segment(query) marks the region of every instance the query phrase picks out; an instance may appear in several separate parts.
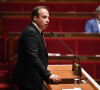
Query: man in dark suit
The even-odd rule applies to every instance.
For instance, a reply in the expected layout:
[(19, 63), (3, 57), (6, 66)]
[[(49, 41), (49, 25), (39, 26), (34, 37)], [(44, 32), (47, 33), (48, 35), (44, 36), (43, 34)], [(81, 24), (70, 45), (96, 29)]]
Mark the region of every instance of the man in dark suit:
[(61, 80), (59, 76), (57, 75), (51, 74), (47, 68), (48, 62), (48, 56), (45, 46), (44, 40), (42, 34), (42, 30), (46, 29), (47, 25), (48, 27), (49, 19), (49, 13), (46, 7), (44, 6), (38, 6), (33, 9), (31, 19), (32, 19), (32, 23), (25, 27), (19, 39), (18, 48), (18, 58), (15, 68), (13, 78), (13, 83), (17, 85), (19, 88), (19, 90), (42, 90), (42, 88), (43, 80), (47, 80), (48, 79), (52, 80), (56, 83), (59, 83)]
[(100, 33), (100, 7), (99, 5), (96, 9), (96, 18), (94, 18), (92, 19), (87, 21), (85, 27), (85, 32), (88, 33)]

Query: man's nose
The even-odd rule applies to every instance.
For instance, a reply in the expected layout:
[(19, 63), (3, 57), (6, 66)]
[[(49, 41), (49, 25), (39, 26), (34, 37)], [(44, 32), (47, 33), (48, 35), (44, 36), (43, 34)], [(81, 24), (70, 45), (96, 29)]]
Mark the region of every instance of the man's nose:
[(49, 22), (49, 18), (48, 17), (46, 21), (47, 21), (48, 24)]

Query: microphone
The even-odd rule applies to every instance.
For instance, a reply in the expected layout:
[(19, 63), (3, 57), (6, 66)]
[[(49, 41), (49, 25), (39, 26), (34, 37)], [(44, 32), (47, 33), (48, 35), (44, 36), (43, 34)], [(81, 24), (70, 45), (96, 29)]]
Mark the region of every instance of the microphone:
[(52, 32), (51, 31), (51, 35), (55, 37), (68, 49), (74, 56), (73, 64), (72, 69), (73, 72), (75, 69), (75, 65), (74, 64), (76, 63), (75, 59), (77, 58), (79, 62), (79, 67), (78, 65), (79, 71), (78, 69), (79, 74), (78, 72), (79, 76), (82, 76), (81, 69), (80, 61), (79, 56), (76, 55), (64, 42), (60, 39), (59, 39), (57, 35)]
[(75, 57), (79, 58), (67, 45), (60, 39), (56, 36), (58, 35), (56, 35), (52, 32), (51, 31), (51, 35), (55, 37), (67, 48)]

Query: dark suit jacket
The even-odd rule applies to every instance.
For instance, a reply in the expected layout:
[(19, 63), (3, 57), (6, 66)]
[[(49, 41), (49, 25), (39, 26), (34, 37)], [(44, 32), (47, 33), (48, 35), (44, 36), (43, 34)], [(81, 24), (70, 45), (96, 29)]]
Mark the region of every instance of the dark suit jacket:
[(41, 86), (43, 79), (48, 79), (51, 74), (47, 69), (48, 61), (48, 56), (45, 46), (43, 39), (43, 38), (38, 30), (35, 26), (35, 25), (31, 23), (31, 24), (25, 27), (19, 39), (18, 48), (18, 61), (17, 61), (13, 77), (13, 82), (20, 87), (32, 88), (34, 90), (39, 90), (39, 89)]
[(99, 29), (96, 18), (89, 20), (86, 22), (85, 28), (85, 32), (92, 33), (99, 33)]

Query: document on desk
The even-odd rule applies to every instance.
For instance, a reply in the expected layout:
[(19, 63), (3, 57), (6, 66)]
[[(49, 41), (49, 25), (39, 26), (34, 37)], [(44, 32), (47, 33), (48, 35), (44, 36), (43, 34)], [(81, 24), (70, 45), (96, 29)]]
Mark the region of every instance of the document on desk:
[(60, 89), (63, 90), (83, 90), (79, 88), (75, 88), (77, 89)]
[(61, 89), (64, 90), (76, 90), (74, 89)]

